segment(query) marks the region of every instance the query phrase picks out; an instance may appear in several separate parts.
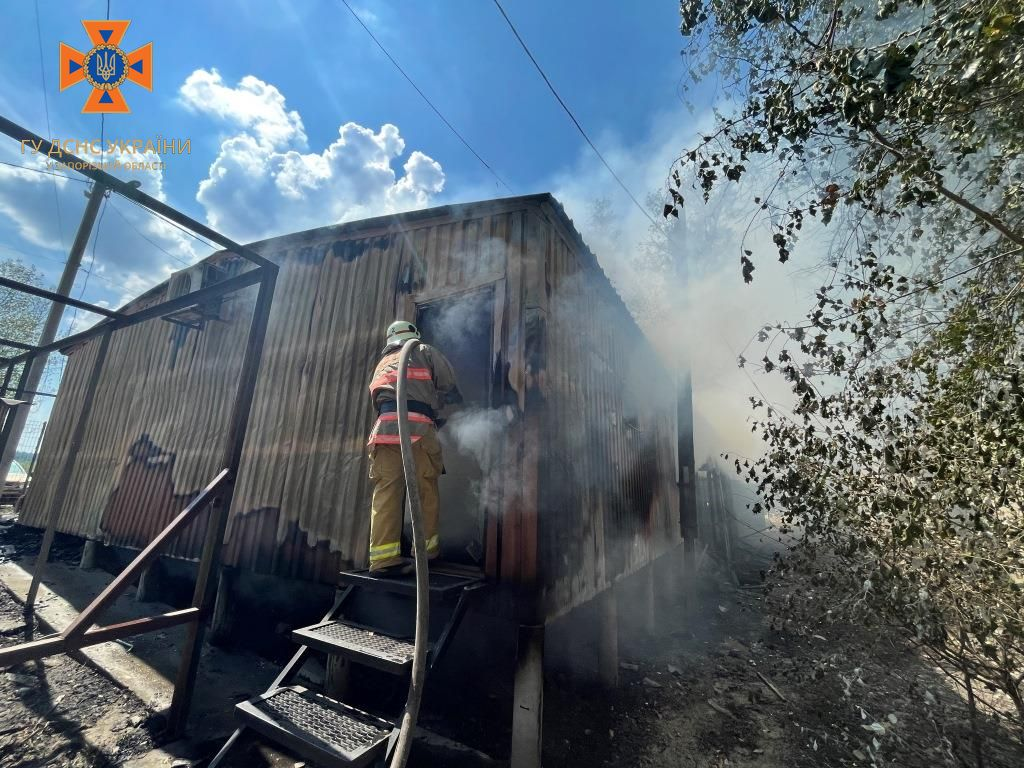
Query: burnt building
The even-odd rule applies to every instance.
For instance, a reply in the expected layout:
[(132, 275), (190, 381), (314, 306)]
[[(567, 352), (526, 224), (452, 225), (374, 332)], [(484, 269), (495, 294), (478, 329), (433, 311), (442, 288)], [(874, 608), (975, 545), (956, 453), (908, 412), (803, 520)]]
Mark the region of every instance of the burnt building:
[[(366, 437), (374, 419), (367, 384), (389, 322), (409, 318), (453, 363), (466, 400), (441, 432), (447, 473), (441, 478), (443, 560), (484, 576), (498, 595), (488, 610), (523, 626), (542, 626), (600, 595), (609, 594), (614, 583), (647, 568), (681, 544), (680, 489), (693, 477), (692, 450), (681, 450), (690, 427), (674, 372), (665, 369), (562, 208), (551, 195), (539, 194), (391, 215), (277, 237), (250, 246), (280, 268), (223, 550), (222, 564), (242, 574), (334, 585), (340, 572), (366, 565), (369, 518)], [(217, 472), (255, 296), (253, 287), (172, 317), (134, 325), (113, 335), (63, 503), (58, 511), (57, 530), (123, 548), (143, 548)], [(62, 465), (98, 340), (67, 350), (67, 367), (20, 520), (27, 525), (45, 526), (55, 497), (53, 481)], [(218, 253), (154, 288), (121, 310), (128, 313), (223, 280), (252, 267), (234, 254)], [(171, 559), (196, 559), (201, 549), (204, 521), (200, 520), (165, 551)]]

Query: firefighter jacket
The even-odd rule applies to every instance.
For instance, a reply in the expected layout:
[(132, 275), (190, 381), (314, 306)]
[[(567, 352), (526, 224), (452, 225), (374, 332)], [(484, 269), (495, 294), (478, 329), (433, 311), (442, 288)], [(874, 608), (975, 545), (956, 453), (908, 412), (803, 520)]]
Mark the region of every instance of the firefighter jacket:
[[(435, 417), (443, 405), (461, 401), (453, 368), (443, 354), (428, 345), (422, 344), (412, 352), (406, 372), (406, 390), (409, 403), (409, 419), (411, 438), (414, 442), (435, 429)], [(385, 348), (383, 357), (377, 365), (369, 385), (370, 395), (378, 417), (369, 437), (368, 445), (399, 444), (398, 415), (395, 406), (397, 376), (401, 346), (395, 345)]]

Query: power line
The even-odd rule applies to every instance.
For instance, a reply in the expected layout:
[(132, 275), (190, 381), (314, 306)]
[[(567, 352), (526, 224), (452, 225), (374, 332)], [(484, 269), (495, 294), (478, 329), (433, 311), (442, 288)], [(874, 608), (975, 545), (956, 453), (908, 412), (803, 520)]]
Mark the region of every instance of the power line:
[(448, 128), (490, 173), (503, 186), (512, 194), (515, 194), (510, 187), (468, 142), (431, 101), (412, 79), (367, 26), (352, 7), (347, 0), (341, 0), (350, 13), (363, 28), (384, 54)]
[[(166, 223), (171, 225), (215, 251), (219, 249), (203, 238), (156, 212), (149, 209), (133, 200), (126, 198), (130, 202), (148, 213), (155, 215)], [(56, 173), (41, 169), (0, 160), (0, 165), (5, 165), (16, 169), (34, 172), (49, 176), (52, 175), (78, 182), (91, 184), (91, 180)], [(190, 266), (190, 262), (171, 254), (148, 238), (138, 230), (115, 206), (114, 210), (131, 225), (140, 236), (165, 253), (173, 259), (176, 259), (187, 266)]]
[[(35, 17), (40, 64), (40, 74), (48, 138), (53, 138), (48, 107), (48, 102), (41, 31), (38, 0), (34, 3), (35, 11)], [(64, 236), (61, 211), (56, 180), (53, 177), (53, 188), (59, 235), (62, 249), (64, 249)], [(57, 175), (51, 171), (51, 176)]]
[[(97, 246), (104, 216), (109, 203), (109, 197), (111, 193), (108, 189), (104, 194), (104, 200), (94, 232), (92, 249), (89, 267), (83, 270), (86, 275), (84, 282), (79, 295), (79, 301), (83, 300), (95, 262)], [(75, 307), (69, 322), (65, 335), (69, 335), (71, 332), (77, 319), (79, 308)], [(98, 194), (98, 188), (96, 184), (93, 187), (93, 194)]]
[[(105, 213), (110, 203), (110, 196), (111, 192), (107, 190), (104, 195), (104, 201), (103, 206), (100, 212), (95, 232), (89, 266), (85, 271), (86, 275), (79, 298), (79, 301), (83, 299), (95, 263), (96, 253), (99, 237)], [(76, 313), (78, 308), (76, 307)]]
[(147, 213), (151, 214), (196, 240), (202, 243), (213, 251), (220, 250), (215, 246), (200, 236), (188, 229), (167, 218), (158, 212), (149, 208), (130, 198), (125, 198), (131, 203)]
[(116, 205), (111, 204), (111, 208), (120, 217), (145, 241), (162, 252), (170, 258), (186, 267), (191, 266), (190, 262), (180, 256), (176, 256), (165, 249), (148, 237), (123, 213), (118, 209)]
[[(41, 251), (34, 254), (29, 254), (5, 244), (0, 244), (0, 249), (6, 250), (16, 258), (25, 260), (29, 265), (34, 266), (33, 262), (38, 258), (46, 259), (55, 263), (64, 264), (67, 260), (48, 255), (48, 254)], [(117, 289), (123, 289), (123, 285), (103, 276), (104, 275), (95, 272), (94, 277), (104, 282)]]
[(658, 225), (648, 212), (639, 202), (606, 160), (585, 131), (580, 123), (554, 87), (550, 80), (541, 67), (502, 6), (499, 0), (494, 0), (495, 4), (507, 23), (510, 29), (556, 99), (595, 154), (641, 213), (649, 220), (652, 225)]
[(89, 180), (57, 173), (53, 171), (9, 162), (0, 160), (0, 164), (8, 166), (16, 169), (30, 171), (45, 175), (63, 178), (83, 183), (91, 183)]

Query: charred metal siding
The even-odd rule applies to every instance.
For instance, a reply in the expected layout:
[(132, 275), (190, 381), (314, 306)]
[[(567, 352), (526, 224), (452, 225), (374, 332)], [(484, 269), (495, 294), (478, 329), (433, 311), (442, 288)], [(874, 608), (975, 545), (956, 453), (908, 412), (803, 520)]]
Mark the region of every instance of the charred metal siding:
[[(248, 290), (226, 297), (223, 309), (224, 323), (211, 323), (203, 333), (191, 332), (183, 339), (169, 322), (150, 321), (113, 334), (93, 407), (72, 476), (69, 493), (58, 519), (58, 530), (130, 546), (144, 546), (214, 474), (221, 456), (233, 392), (232, 381), (237, 379), (254, 292)], [(50, 420), (50, 436), (43, 441), (35, 487), (26, 498), (21, 520), (30, 525), (43, 525), (56, 487), (52, 480), (62, 465), (99, 340), (93, 340), (70, 353), (63, 383)], [(189, 557), (199, 552), (204, 523), (202, 519), (176, 540), (170, 553)], [(168, 295), (169, 283), (131, 308), (137, 310)]]
[(545, 373), (545, 442), (542, 452), (540, 531), (545, 613), (549, 619), (585, 602), (623, 576), (638, 570), (680, 542), (673, 445), (676, 439), (676, 386), (608, 281), (559, 208), (545, 206), (549, 222), (545, 279), (547, 330)]
[[(470, 285), (495, 285), (496, 348), (504, 359), (516, 356), (518, 332), (506, 324), (520, 315), (505, 306), (518, 298), (506, 290), (506, 253), (520, 251), (524, 201), (443, 210), (433, 216), (389, 217), (275, 239), (258, 248), (281, 266), (258, 384), (225, 544), (224, 562), (263, 573), (330, 581), (340, 567), (364, 564), (368, 528), (365, 438), (373, 417), (365, 382), (380, 349), (380, 329), (423, 297), (442, 296)], [(144, 547), (217, 471), (255, 294), (253, 289), (227, 297), (220, 321), (209, 321), (203, 331), (187, 331), (164, 321), (150, 321), (114, 335), (67, 499), (59, 515), (58, 530), (129, 547)], [(44, 526), (67, 441), (79, 408), (95, 345), (72, 350), (35, 479), (20, 516), (25, 525)], [(198, 557), (205, 521), (201, 520), (175, 542), (168, 554), (189, 558)], [(174, 277), (131, 307), (163, 298), (175, 285)]]
[[(418, 304), (483, 288), (492, 289), (494, 400), (516, 414), (495, 454), (482, 496), (488, 500), (484, 563), (489, 575), (502, 582), (540, 589), (547, 598), (545, 609), (557, 613), (583, 601), (623, 574), (642, 566), (677, 540), (672, 454), (675, 439), (674, 392), (622, 303), (560, 208), (547, 194), (390, 216), (290, 235), (257, 244), (258, 250), (281, 266), (225, 543), (224, 562), (255, 572), (330, 582), (339, 568), (364, 565), (369, 523), (365, 439), (373, 417), (365, 382), (380, 350), (380, 329), (397, 316), (410, 316)], [(256, 291), (249, 289), (225, 298), (220, 320), (208, 321), (201, 332), (154, 320), (115, 334), (57, 529), (127, 547), (142, 547), (219, 471), (227, 425)], [(72, 352), (42, 449), (38, 471), (21, 513), (25, 524), (43, 526), (95, 350), (89, 343)], [(187, 559), (199, 556), (204, 519), (176, 541), (170, 554)], [(129, 311), (181, 290), (180, 274), (129, 306)], [(640, 398), (629, 376), (646, 383)], [(212, 260), (231, 267), (231, 257), (221, 254)], [(594, 312), (607, 304), (611, 322)]]

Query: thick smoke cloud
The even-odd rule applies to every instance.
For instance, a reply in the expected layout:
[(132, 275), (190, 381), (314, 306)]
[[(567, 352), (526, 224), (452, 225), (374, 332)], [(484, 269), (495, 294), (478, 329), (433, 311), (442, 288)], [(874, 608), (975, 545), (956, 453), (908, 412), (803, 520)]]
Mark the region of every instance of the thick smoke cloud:
[[(814, 274), (772, 261), (771, 235), (760, 220), (753, 198), (772, 185), (771, 173), (752, 170), (747, 179), (704, 205), (698, 190), (685, 190), (688, 202), (679, 220), (662, 218), (661, 209), (672, 161), (710, 125), (710, 115), (694, 120), (681, 110), (657, 120), (646, 143), (626, 144), (609, 135), (603, 138), (602, 151), (633, 191), (651, 190), (649, 211), (659, 231), (628, 200), (596, 159), (584, 151), (575, 164), (552, 181), (552, 191), (561, 200), (610, 279), (668, 366), (692, 371), (697, 462), (725, 451), (735, 455), (755, 455), (761, 448), (750, 428), (748, 398), (753, 395), (771, 402), (786, 402), (789, 393), (779, 382), (736, 365), (741, 353), (749, 359), (759, 348), (750, 342), (764, 324), (800, 319), (813, 297)], [(817, 263), (824, 250), (820, 233), (805, 232), (800, 254), (803, 268)], [(761, 255), (753, 284), (744, 284), (738, 263), (744, 246)], [(594, 218), (595, 201), (607, 200), (605, 215)]]

